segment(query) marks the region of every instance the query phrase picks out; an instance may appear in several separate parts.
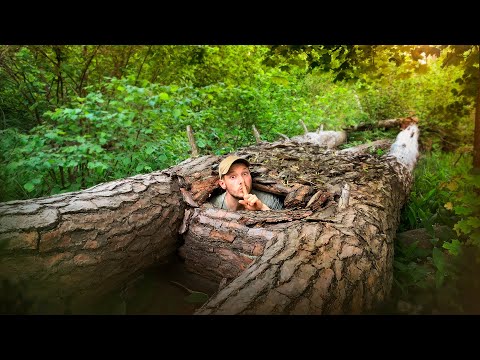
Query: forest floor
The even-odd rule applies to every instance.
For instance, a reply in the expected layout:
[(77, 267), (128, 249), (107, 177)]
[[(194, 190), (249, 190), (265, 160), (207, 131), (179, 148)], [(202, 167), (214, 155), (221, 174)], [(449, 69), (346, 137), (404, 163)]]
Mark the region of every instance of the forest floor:
[[(128, 286), (117, 289), (104, 296), (93, 304), (73, 311), (68, 308), (57, 310), (46, 310), (45, 314), (102, 315), (191, 315), (217, 291), (219, 284), (194, 273), (187, 271), (183, 261), (175, 254), (164, 263), (148, 269), (129, 282)], [(382, 305), (371, 311), (366, 315), (480, 315), (480, 266), (472, 252), (462, 259), (458, 267), (460, 275), (455, 278), (446, 279), (442, 286), (436, 287), (434, 275), (422, 286), (410, 286), (407, 291), (401, 291), (397, 285), (393, 285), (389, 298)], [(0, 312), (6, 314), (21, 314), (29, 310), (24, 306), (18, 306), (18, 297), (13, 289), (9, 289), (4, 286), (1, 290), (3, 298), (10, 301), (0, 301)], [(426, 271), (432, 272), (431, 265), (419, 263), (415, 266), (424, 266)], [(7, 297), (8, 293), (15, 295)]]
[[(218, 290), (218, 284), (203, 277), (186, 270), (182, 261), (176, 256), (170, 259), (167, 264), (152, 268), (140, 276), (126, 291), (113, 293), (96, 307), (92, 312), (99, 314), (185, 315), (191, 315), (201, 306), (205, 299), (213, 295)], [(411, 288), (407, 295), (394, 286), (392, 289), (390, 298), (381, 306), (368, 314), (371, 315), (457, 315), (480, 314), (480, 286), (472, 286), (472, 272), (466, 271), (464, 277), (447, 283), (437, 290), (433, 282), (428, 286)], [(192, 297), (192, 292), (203, 294), (206, 297)]]

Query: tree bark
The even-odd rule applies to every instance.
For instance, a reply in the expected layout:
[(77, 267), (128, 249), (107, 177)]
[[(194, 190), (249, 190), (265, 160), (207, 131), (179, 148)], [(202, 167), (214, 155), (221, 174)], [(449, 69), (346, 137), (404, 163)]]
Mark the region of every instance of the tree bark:
[[(180, 251), (188, 269), (219, 282), (226, 279), (227, 285), (218, 291), (196, 314), (321, 314), (362, 313), (373, 309), (388, 297), (392, 283), (393, 241), (399, 221), (400, 211), (407, 198), (412, 182), (412, 173), (418, 154), (418, 127), (412, 124), (399, 134), (389, 153), (382, 156), (358, 153), (336, 152), (311, 146), (300, 146), (287, 142), (265, 144), (241, 150), (236, 153), (249, 159), (255, 178), (269, 178), (281, 182), (293, 192), (303, 185), (311, 186), (313, 191), (302, 191), (308, 204), (315, 195), (323, 199), (315, 209), (293, 205), (284, 210), (261, 212), (231, 212), (213, 208), (203, 203), (189, 214), (188, 225), (183, 228), (185, 242)], [(342, 190), (348, 188), (349, 196), (344, 206), (339, 206)], [(258, 171), (267, 165), (270, 171)]]
[(295, 136), (291, 138), (291, 140), (300, 143), (304, 143), (316, 145), (326, 147), (330, 149), (335, 148), (339, 145), (345, 143), (347, 139), (347, 133), (344, 131), (321, 131), (317, 132), (308, 132), (303, 135), (299, 136)]
[[(236, 154), (249, 159), (255, 188), (272, 192), (284, 197), (285, 210), (258, 212), (230, 212), (212, 208), (207, 199), (221, 190), (218, 184), (218, 165), (223, 157), (212, 155), (187, 159), (178, 165), (162, 171), (98, 185), (87, 190), (43, 198), (0, 204), (0, 276), (9, 282), (25, 284), (26, 297), (36, 300), (32, 313), (58, 312), (67, 302), (71, 310), (126, 283), (150, 266), (160, 262), (181, 246), (180, 234), (185, 238), (179, 252), (184, 256), (187, 268), (217, 281), (226, 280), (231, 282), (213, 297), (198, 313), (306, 313), (362, 312), (384, 299), (390, 290), (392, 278), (393, 238), (399, 219), (399, 213), (410, 189), (415, 156), (418, 129), (413, 126), (398, 135), (405, 146), (393, 146), (389, 154), (381, 157), (356, 151), (352, 153), (337, 151), (307, 143), (303, 144), (291, 140), (259, 144), (238, 150)], [(343, 200), (345, 207), (337, 206), (348, 187), (350, 196)]]
[(362, 144), (355, 147), (346, 148), (341, 150), (340, 151), (340, 152), (351, 153), (351, 154), (356, 153), (364, 153), (368, 151), (373, 152), (380, 150), (383, 151), (387, 150), (387, 152), (392, 144), (392, 141), (387, 139), (382, 139), (380, 140), (373, 141), (370, 143)]
[[(475, 173), (480, 173), (480, 66), (477, 75), (477, 91), (475, 105), (475, 115), (474, 134), (473, 157), (473, 169)], [(480, 65), (480, 47), (477, 46), (478, 55), (479, 59), (478, 60)]]
[(362, 131), (370, 129), (381, 128), (385, 129), (396, 128), (405, 129), (411, 124), (417, 124), (419, 119), (415, 116), (408, 116), (410, 117), (391, 119), (381, 120), (376, 123), (363, 123), (344, 129), (346, 131)]
[(95, 186), (87, 190), (54, 196), (23, 201), (14, 201), (0, 204), (0, 277), (14, 285), (23, 284), (25, 297), (34, 300), (32, 313), (60, 313), (65, 306), (75, 309), (118, 287), (148, 267), (159, 262), (178, 248), (178, 231), (181, 224), (185, 206), (177, 180), (160, 172), (146, 174)]

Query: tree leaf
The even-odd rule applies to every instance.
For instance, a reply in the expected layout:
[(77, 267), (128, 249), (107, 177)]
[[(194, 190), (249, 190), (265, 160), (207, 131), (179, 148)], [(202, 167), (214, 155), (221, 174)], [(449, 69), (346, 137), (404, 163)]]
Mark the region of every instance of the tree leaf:
[(449, 182), (446, 186), (449, 190), (454, 191), (458, 189), (458, 183), (456, 181), (453, 181)]
[(445, 276), (446, 275), (442, 272), (438, 272), (438, 270), (435, 274), (435, 282), (436, 288), (440, 288), (442, 286)]
[(148, 155), (152, 154), (155, 150), (156, 149), (152, 146), (148, 146), (145, 150), (145, 153)]
[(460, 233), (468, 234), (471, 232), (472, 228), (468, 221), (468, 219), (460, 220), (460, 221), (454, 225), (454, 229), (457, 233), (457, 235), (460, 235)]
[(286, 78), (278, 76), (272, 76), (271, 78), (272, 82), (273, 82), (280, 85), (288, 85), (289, 83), (289, 82)]
[(35, 188), (34, 184), (31, 182), (28, 182), (22, 186), (29, 192), (32, 192)]
[(447, 249), (450, 254), (457, 256), (459, 253), (461, 245), (460, 241), (457, 239), (453, 239), (450, 243), (448, 242), (444, 242), (442, 246), (443, 248)]
[(454, 209), (455, 214), (460, 215), (468, 215), (472, 213), (472, 209), (462, 206), (455, 206)]
[(168, 100), (169, 98), (169, 97), (168, 93), (163, 92), (159, 94), (159, 99), (164, 100)]
[(437, 248), (435, 247), (432, 252), (432, 259), (434, 264), (438, 271), (439, 272), (444, 273), (445, 267), (445, 256), (443, 252)]

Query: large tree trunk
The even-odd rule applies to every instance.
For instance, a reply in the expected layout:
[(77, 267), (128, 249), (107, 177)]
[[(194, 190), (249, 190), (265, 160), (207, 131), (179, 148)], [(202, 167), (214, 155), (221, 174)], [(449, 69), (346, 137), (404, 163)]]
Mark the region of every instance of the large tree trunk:
[[(378, 156), (356, 152), (335, 152), (317, 147), (285, 142), (258, 145), (236, 152), (250, 160), (255, 185), (269, 187), (285, 197), (286, 210), (262, 212), (231, 212), (213, 208), (206, 203), (193, 210), (187, 210), (183, 229), (185, 242), (180, 252), (188, 269), (218, 282), (222, 279), (229, 284), (221, 288), (196, 314), (316, 314), (361, 313), (372, 309), (389, 295), (392, 283), (393, 240), (399, 221), (400, 211), (408, 196), (412, 182), (412, 173), (418, 154), (418, 127), (413, 124), (399, 134), (388, 155)], [(197, 170), (199, 180), (202, 172)]]
[[(354, 152), (333, 151), (307, 143), (285, 141), (273, 143), (265, 143), (239, 150), (237, 154), (247, 157), (251, 163), (254, 187), (284, 196), (286, 210), (261, 212), (229, 212), (212, 208), (207, 201), (211, 195), (219, 191), (217, 169), (222, 158), (214, 155), (188, 159), (177, 166), (162, 171), (98, 185), (87, 190), (50, 197), (0, 204), (0, 275), (2, 280), (23, 285), (26, 297), (34, 300), (33, 313), (59, 312), (58, 308), (68, 301), (72, 311), (83, 302), (96, 298), (125, 283), (150, 266), (162, 261), (180, 245), (179, 234), (184, 234), (184, 241), (181, 252), (189, 269), (217, 281), (224, 279), (231, 282), (207, 303), (199, 313), (309, 313), (358, 312), (368, 309), (387, 295), (391, 285), (393, 248), (392, 241), (398, 222), (399, 213), (410, 188), (413, 161), (408, 162), (401, 146), (385, 157)], [(407, 143), (418, 140), (417, 127), (412, 127), (408, 133)]]
[(178, 231), (181, 224), (185, 205), (176, 179), (159, 172), (153, 174), (135, 176), (127, 179), (102, 184), (83, 191), (24, 201), (12, 201), (0, 205), (0, 244), (1, 252), (0, 277), (10, 283), (9, 288), (21, 286), (22, 296), (32, 302), (31, 313), (62, 313), (62, 307), (67, 306), (73, 311), (125, 282), (149, 266), (159, 262), (178, 248)]

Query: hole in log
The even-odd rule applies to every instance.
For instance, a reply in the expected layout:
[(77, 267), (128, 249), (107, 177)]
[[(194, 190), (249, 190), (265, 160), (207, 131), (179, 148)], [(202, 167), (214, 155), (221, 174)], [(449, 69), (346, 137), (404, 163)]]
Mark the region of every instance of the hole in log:
[[(277, 235), (286, 229), (294, 222), (303, 219), (310, 221), (322, 221), (333, 215), (336, 208), (330, 206), (334, 200), (334, 195), (341, 192), (341, 188), (332, 188), (328, 192), (326, 187), (304, 180), (286, 185), (284, 180), (280, 178), (277, 171), (260, 163), (251, 162), (252, 188), (261, 191), (278, 196), (284, 209), (265, 211), (231, 211), (223, 208), (218, 204), (212, 204), (212, 199), (226, 192), (218, 183), (215, 170), (209, 173), (215, 180), (215, 186), (210, 186), (209, 193), (202, 195), (203, 202), (196, 208), (188, 210), (188, 223), (182, 231), (183, 243), (179, 249), (179, 255), (185, 262), (186, 269), (218, 284), (223, 287), (237, 277), (251, 265), (263, 252), (268, 242), (276, 240)], [(192, 177), (192, 189), (202, 188), (195, 183), (213, 184), (213, 180), (206, 181), (204, 176)]]

